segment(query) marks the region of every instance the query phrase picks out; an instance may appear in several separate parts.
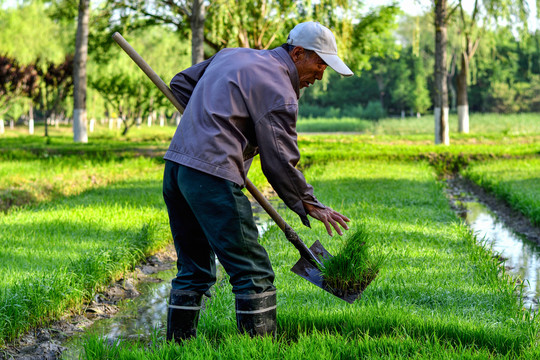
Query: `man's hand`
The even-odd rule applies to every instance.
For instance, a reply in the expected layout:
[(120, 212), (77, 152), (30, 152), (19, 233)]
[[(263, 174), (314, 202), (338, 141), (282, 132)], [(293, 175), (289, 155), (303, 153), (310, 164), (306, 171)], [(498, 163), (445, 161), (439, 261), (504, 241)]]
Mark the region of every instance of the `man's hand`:
[(320, 208), (311, 204), (303, 202), (304, 206), (307, 213), (312, 217), (324, 223), (327, 231), (330, 236), (333, 236), (332, 227), (334, 228), (339, 235), (343, 235), (340, 225), (346, 230), (350, 229), (346, 223), (350, 221), (350, 219), (334, 210), (328, 207)]

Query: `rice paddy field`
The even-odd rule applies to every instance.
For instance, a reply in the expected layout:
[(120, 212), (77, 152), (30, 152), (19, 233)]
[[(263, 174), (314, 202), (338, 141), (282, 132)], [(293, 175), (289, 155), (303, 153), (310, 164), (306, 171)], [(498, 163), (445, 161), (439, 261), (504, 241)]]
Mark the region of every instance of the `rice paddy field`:
[[(313, 229), (305, 228), (294, 214), (286, 209), (279, 212), (309, 245), (318, 238), (331, 253), (338, 254), (349, 236), (359, 229), (370, 234), (370, 250), (385, 259), (378, 275), (355, 304), (348, 304), (295, 275), (290, 270), (300, 256), (275, 225), (270, 227), (260, 239), (270, 256), (275, 271), (278, 294), (278, 338), (251, 339), (236, 332), (234, 300), (226, 275), (217, 282), (201, 316), (198, 338), (180, 345), (165, 343), (163, 329), (157, 329), (151, 339), (123, 341), (112, 345), (97, 334), (87, 338), (81, 359), (406, 359), (540, 359), (539, 340), (540, 321), (537, 313), (523, 307), (519, 285), (505, 273), (503, 266), (450, 209), (441, 178), (457, 171), (505, 200), (538, 224), (540, 204), (540, 121), (537, 113), (511, 116), (487, 115), (471, 116), (471, 134), (451, 134), (451, 147), (432, 145), (433, 118), (384, 119), (353, 133), (343, 132), (337, 119), (318, 120), (317, 134), (302, 132), (298, 139), (303, 156), (300, 166), (321, 201), (351, 218), (351, 229), (342, 237), (327, 237), (323, 224), (312, 222)], [(28, 136), (20, 129), (0, 136), (0, 333), (0, 348), (35, 327), (42, 326), (70, 312), (79, 312), (95, 292), (171, 241), (166, 211), (161, 195), (162, 156), (174, 131), (174, 127), (133, 129), (125, 138), (104, 128), (92, 133), (88, 144), (72, 144), (69, 128), (56, 128), (48, 139), (38, 135)], [(261, 189), (268, 186), (256, 160), (248, 176)], [(321, 128), (336, 131), (323, 134)]]

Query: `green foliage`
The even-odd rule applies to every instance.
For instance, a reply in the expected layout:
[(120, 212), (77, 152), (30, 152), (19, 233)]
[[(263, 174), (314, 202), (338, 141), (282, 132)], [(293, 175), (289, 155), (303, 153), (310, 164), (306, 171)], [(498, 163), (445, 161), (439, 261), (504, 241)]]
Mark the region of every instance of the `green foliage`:
[(297, 122), (297, 131), (302, 132), (363, 132), (367, 130), (372, 126), (370, 121), (363, 120), (356, 118), (309, 118), (311, 119), (301, 120)]
[(354, 26), (353, 34), (351, 38), (352, 43), (350, 53), (345, 54), (345, 58), (351, 63), (351, 68), (359, 72), (363, 69), (371, 69), (370, 59), (373, 57), (380, 57), (397, 58), (399, 55), (399, 48), (395, 43), (393, 36), (393, 32), (397, 27), (396, 17), (402, 11), (396, 6), (381, 6), (372, 10), (367, 14), (359, 19), (361, 20)]
[(386, 116), (385, 111), (380, 102), (381, 101), (370, 101), (365, 108), (362, 113), (362, 118), (372, 120), (379, 120)]
[(45, 61), (58, 62), (63, 61), (67, 52), (71, 47), (73, 24), (67, 26), (57, 23), (45, 15), (45, 4), (41, 1), (27, 1), (18, 6), (6, 9), (0, 9), (0, 54), (6, 54), (16, 58), (21, 64), (29, 64), (35, 61), (39, 58)]
[(372, 241), (365, 227), (359, 227), (351, 234), (346, 239), (344, 245), (338, 254), (331, 258), (322, 260), (323, 265), (320, 269), (326, 284), (333, 289), (354, 293), (361, 293), (373, 281), (379, 272), (384, 262), (384, 256), (373, 254), (370, 250)]

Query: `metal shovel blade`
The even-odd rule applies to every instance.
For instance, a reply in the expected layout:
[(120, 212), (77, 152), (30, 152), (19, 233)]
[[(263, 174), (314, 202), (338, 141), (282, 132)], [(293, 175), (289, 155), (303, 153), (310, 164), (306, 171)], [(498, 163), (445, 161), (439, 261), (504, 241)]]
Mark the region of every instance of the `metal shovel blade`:
[[(318, 267), (310, 261), (303, 257), (291, 268), (292, 272), (307, 280), (317, 286), (333, 295), (338, 297), (347, 302), (352, 304), (356, 300), (361, 297), (362, 292), (354, 293), (331, 288), (324, 281), (322, 273)], [(322, 245), (317, 239), (309, 249), (317, 258), (321, 258), (326, 260), (333, 257)]]

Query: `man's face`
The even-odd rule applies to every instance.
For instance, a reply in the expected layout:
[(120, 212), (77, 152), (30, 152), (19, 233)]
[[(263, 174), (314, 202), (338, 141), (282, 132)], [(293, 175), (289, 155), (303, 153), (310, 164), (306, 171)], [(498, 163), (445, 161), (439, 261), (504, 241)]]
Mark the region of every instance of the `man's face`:
[(295, 47), (291, 53), (291, 57), (296, 66), (298, 72), (300, 83), (300, 88), (310, 87), (316, 80), (321, 80), (327, 67), (326, 63), (314, 52), (306, 50), (300, 47)]

